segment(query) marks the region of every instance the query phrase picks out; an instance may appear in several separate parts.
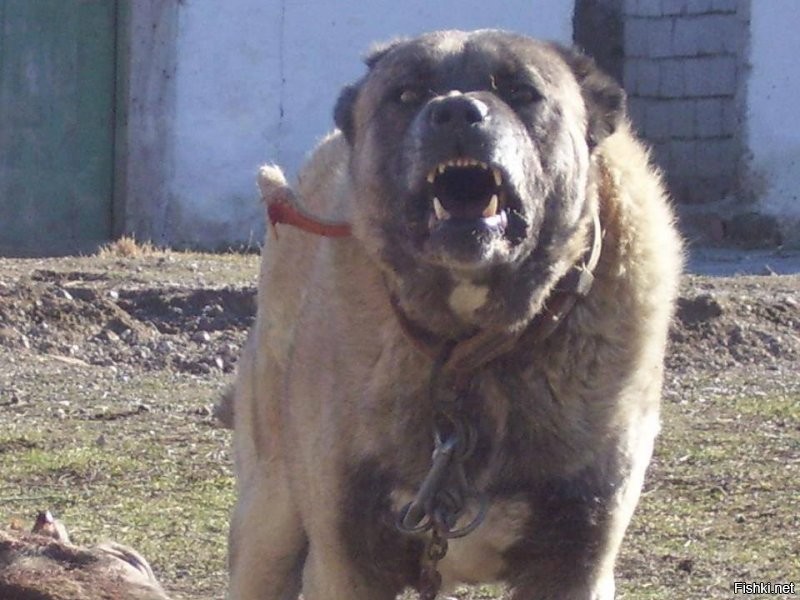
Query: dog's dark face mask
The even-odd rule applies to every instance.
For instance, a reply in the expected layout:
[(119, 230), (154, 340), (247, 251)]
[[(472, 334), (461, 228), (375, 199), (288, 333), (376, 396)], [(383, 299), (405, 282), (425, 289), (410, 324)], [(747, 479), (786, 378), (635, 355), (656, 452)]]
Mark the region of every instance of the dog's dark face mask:
[[(335, 111), (336, 122), (352, 147), (350, 170), (358, 196), (354, 204), (355, 231), (390, 274), (401, 304), (424, 320), (454, 326), (459, 320), (473, 326), (518, 326), (538, 310), (543, 289), (559, 267), (560, 249), (566, 246), (583, 216), (591, 151), (615, 129), (623, 113), (624, 93), (609, 79), (599, 73), (588, 59), (553, 45), (498, 31), (471, 32), (440, 32), (389, 45), (368, 58), (369, 72), (361, 81), (343, 91)], [(479, 296), (470, 315), (454, 308), (452, 294), (466, 282)]]

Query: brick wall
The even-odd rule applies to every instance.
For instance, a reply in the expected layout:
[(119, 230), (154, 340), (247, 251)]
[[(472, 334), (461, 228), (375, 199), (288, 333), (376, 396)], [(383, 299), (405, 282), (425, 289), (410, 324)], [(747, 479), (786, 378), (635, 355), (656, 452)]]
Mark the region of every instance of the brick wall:
[(736, 191), (743, 149), (742, 130), (744, 68), (749, 27), (749, 0), (624, 0), (622, 13), (624, 55), (623, 82), (629, 96), (629, 107), (635, 125), (653, 147), (656, 160), (665, 171), (672, 193), (679, 202), (696, 203), (718, 200)]

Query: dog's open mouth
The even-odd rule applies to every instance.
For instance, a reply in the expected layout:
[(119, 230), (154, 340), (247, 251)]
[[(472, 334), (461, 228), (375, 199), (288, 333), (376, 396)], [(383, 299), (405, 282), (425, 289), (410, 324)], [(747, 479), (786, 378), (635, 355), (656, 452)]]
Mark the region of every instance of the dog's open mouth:
[(431, 170), (427, 177), (431, 207), (429, 227), (433, 229), (446, 224), (470, 224), (502, 232), (508, 223), (505, 207), (505, 195), (503, 191), (503, 177), (500, 170), (481, 161), (470, 158), (457, 158), (440, 163)]

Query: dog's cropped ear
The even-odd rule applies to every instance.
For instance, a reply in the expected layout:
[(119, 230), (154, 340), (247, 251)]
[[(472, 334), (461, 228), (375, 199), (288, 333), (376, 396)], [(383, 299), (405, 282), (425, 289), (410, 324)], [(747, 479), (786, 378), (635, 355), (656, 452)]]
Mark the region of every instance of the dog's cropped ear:
[(334, 108), (334, 120), (336, 127), (342, 131), (348, 143), (352, 144), (354, 132), (354, 128), (353, 109), (360, 89), (361, 81), (345, 86), (340, 93)]
[[(343, 133), (348, 142), (352, 144), (354, 133), (354, 126), (353, 111), (360, 89), (368, 74), (355, 83), (348, 85), (343, 88), (335, 105), (334, 112), (334, 121), (336, 125)], [(365, 57), (364, 62), (371, 71), (380, 61), (385, 56), (397, 45), (400, 43), (400, 40), (395, 40), (372, 48)]]
[(587, 109), (587, 141), (591, 151), (608, 136), (614, 133), (625, 117), (626, 111), (626, 94), (613, 78), (604, 73), (596, 64), (593, 59), (577, 50), (562, 47), (558, 47), (559, 52), (570, 68), (580, 86)]

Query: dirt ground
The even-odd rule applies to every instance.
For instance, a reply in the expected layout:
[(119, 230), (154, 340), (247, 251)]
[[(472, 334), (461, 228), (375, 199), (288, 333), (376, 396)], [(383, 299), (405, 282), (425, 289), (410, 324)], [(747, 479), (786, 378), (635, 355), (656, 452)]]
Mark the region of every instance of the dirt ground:
[[(148, 251), (125, 256), (110, 251), (95, 257), (36, 260), (0, 260), (0, 524), (26, 526), (38, 509), (49, 508), (66, 522), (78, 543), (113, 538), (136, 547), (151, 560), (166, 588), (178, 598), (221, 598), (225, 581), (225, 539), (228, 514), (234, 496), (228, 432), (215, 426), (210, 407), (229, 379), (253, 316), (258, 256), (242, 254), (211, 255)], [(733, 581), (800, 582), (800, 274), (729, 277), (686, 276), (671, 337), (663, 428), (640, 507), (628, 535), (618, 569), (620, 598), (731, 598)], [(503, 592), (493, 587), (461, 592), (459, 598), (492, 598)]]

